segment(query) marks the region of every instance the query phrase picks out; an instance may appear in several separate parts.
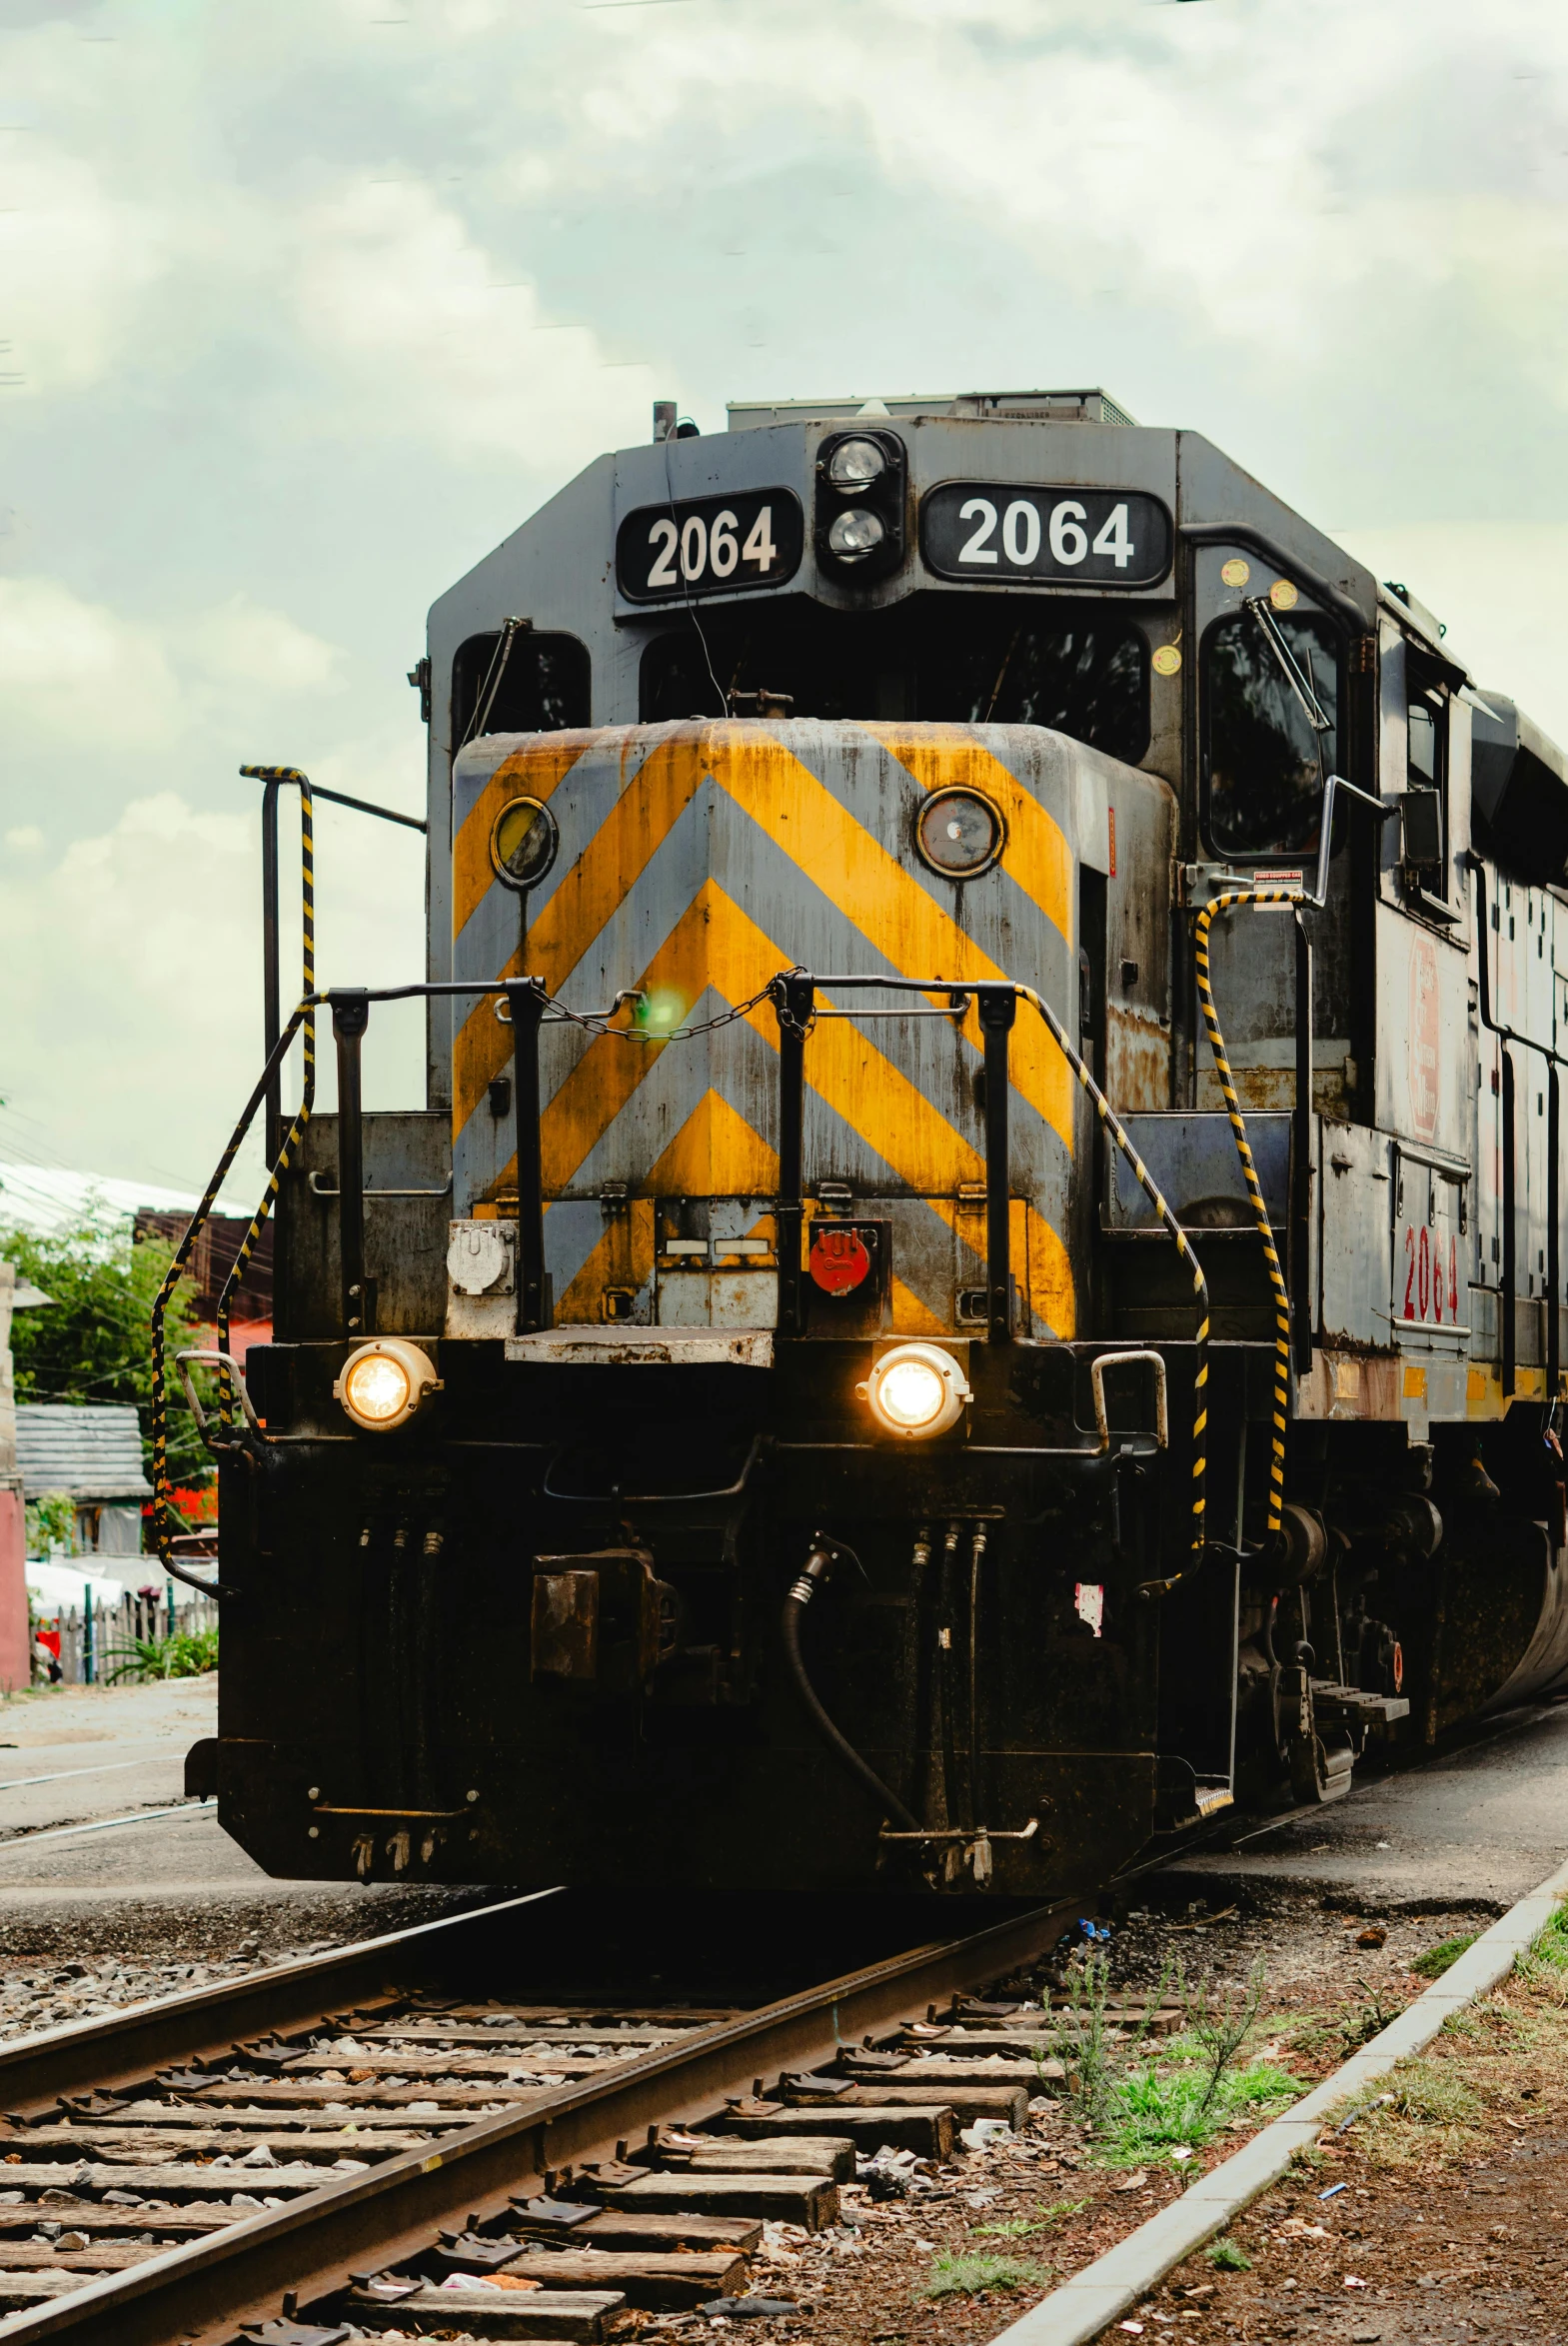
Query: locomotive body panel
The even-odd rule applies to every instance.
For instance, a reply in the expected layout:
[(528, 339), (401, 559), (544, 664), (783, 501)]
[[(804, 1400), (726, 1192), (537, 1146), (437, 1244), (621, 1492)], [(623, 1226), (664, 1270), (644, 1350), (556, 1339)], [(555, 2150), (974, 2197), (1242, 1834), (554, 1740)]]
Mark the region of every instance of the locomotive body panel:
[[(538, 975), (571, 1017), (546, 1030), (541, 1067), (547, 1257), (558, 1319), (775, 1324), (777, 1272), (768, 1207), (778, 1185), (778, 1028), (766, 988), (790, 966), (962, 983), (1017, 975), (1078, 1014), (1079, 900), (1091, 880), (1101, 981), (1108, 933), (1123, 997), (1112, 1049), (1118, 1076), (1162, 1092), (1166, 1071), (1152, 1062), (1161, 988), (1172, 797), (1159, 783), (1038, 728), (839, 725), (799, 722), (682, 725), (477, 741), (457, 762), (454, 856), (455, 976)], [(889, 1230), (886, 1326), (912, 1334), (956, 1325), (960, 1298), (982, 1286), (983, 1124), (977, 1011), (933, 996), (909, 1019), (889, 995), (868, 1020), (824, 990), (808, 1062), (805, 1150), (813, 1193), (824, 1183)], [(1055, 1044), (1032, 1023), (1018, 1032), (1010, 1058), (1013, 1207), (1027, 1331), (1066, 1337), (1076, 1328), (1073, 1163), (1085, 1111)], [(515, 1213), (517, 1171), (511, 1119), (495, 1113), (492, 1089), (511, 1063), (511, 1037), (483, 996), (459, 1026), (454, 1057), (454, 1213)], [(490, 844), (506, 808), (519, 799), (547, 806), (561, 842), (553, 865), (522, 900), (498, 875)], [(938, 859), (959, 860), (958, 816), (995, 826), (973, 877), (950, 877)], [(933, 851), (920, 841), (921, 823), (940, 829)]]

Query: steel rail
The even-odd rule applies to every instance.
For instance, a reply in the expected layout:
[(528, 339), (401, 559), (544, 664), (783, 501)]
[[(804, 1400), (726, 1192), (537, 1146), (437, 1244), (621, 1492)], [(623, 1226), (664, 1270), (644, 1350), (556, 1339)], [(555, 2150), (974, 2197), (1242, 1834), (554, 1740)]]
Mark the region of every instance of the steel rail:
[[(677, 2045), (626, 2061), (611, 2078), (535, 2093), (474, 2124), (77, 2290), (6, 2320), (7, 2343), (67, 2337), (80, 2346), (221, 2346), (244, 2323), (276, 2318), (283, 2291), (292, 2292), (302, 2307), (349, 2284), (352, 2272), (399, 2261), (424, 2249), (439, 2228), (507, 2209), (513, 2197), (538, 2195), (548, 2171), (612, 2156), (617, 2145), (678, 2114), (690, 2122), (720, 2112), (728, 2096), (749, 2094), (759, 2072), (819, 2066), (858, 2036), (895, 2022), (920, 2005), (992, 1980), (1048, 1949), (1083, 1905), (1082, 1896), (1007, 1916), (979, 1931), (925, 1944), (732, 2019), (690, 2031)], [(359, 1982), (382, 1992), (389, 1950), (417, 1954), (434, 1933), (470, 1931), (536, 1902), (526, 1897), (262, 1976), (67, 2030), (0, 2050), (0, 2080), (54, 2101), (65, 2082), (109, 2084), (97, 2047), (108, 2047), (116, 2076), (129, 2084), (178, 2053), (232, 2048), (236, 2012), (246, 2012), (245, 2031), (303, 2024)]]

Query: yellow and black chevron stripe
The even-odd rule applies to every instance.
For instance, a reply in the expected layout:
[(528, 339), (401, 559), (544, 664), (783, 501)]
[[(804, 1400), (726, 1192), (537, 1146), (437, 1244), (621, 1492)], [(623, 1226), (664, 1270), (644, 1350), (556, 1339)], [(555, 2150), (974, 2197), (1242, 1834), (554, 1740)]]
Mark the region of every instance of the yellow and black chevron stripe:
[[(533, 976), (575, 1010), (600, 1009), (635, 988), (669, 1026), (748, 1001), (783, 967), (990, 981), (1026, 974), (1064, 998), (1075, 939), (1074, 785), (1062, 745), (1031, 749), (1007, 730), (950, 726), (698, 722), (533, 738), (500, 759), (483, 744), (457, 764), (453, 863), (455, 977)], [(764, 1002), (722, 1034), (668, 1051), (653, 1028), (642, 1047), (560, 1026), (545, 1029), (542, 1142), (558, 1319), (599, 1318), (607, 1287), (645, 1289), (654, 1267), (654, 1199), (679, 1195), (766, 1200), (778, 1186), (771, 1133), (777, 1075), (775, 1014)], [(979, 1282), (984, 1169), (978, 1109), (957, 1087), (951, 1025), (820, 1019), (807, 1054), (808, 1154), (818, 1173), (850, 1173), (857, 1195), (915, 1199)], [(1031, 1168), (1012, 1208), (1015, 1256), (1037, 1326), (1072, 1335), (1078, 1307), (1065, 1218), (1073, 1148), (1072, 1084), (1049, 1039), (1032, 1025), (1015, 1031), (1010, 1067), (1020, 1164)], [(512, 1042), (490, 999), (479, 1002), (458, 1025), (453, 1054), (455, 1211), (487, 1211), (516, 1191), (510, 1128), (488, 1112), (487, 1087), (509, 1065)], [(999, 811), (1006, 843), (996, 869), (961, 895), (919, 866), (910, 846), (912, 813), (930, 791), (976, 789)], [(491, 828), (507, 801), (523, 794), (549, 803), (562, 837), (557, 868), (527, 902), (527, 936), (490, 863)], [(894, 1326), (914, 1334), (952, 1326), (952, 1292), (918, 1270), (919, 1246), (903, 1255), (893, 1297)], [(606, 1224), (598, 1200), (608, 1180), (628, 1187), (633, 1209)], [(962, 1021), (963, 1063), (979, 1063), (978, 1016), (971, 1005)]]

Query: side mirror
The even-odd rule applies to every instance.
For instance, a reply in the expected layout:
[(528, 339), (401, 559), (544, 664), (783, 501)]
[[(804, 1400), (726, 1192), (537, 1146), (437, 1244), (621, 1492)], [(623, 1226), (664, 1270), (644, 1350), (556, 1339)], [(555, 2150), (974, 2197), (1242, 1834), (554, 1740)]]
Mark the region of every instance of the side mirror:
[(1406, 792), (1401, 801), (1403, 862), (1419, 870), (1428, 870), (1442, 865), (1443, 854), (1441, 793), (1437, 789), (1413, 788)]

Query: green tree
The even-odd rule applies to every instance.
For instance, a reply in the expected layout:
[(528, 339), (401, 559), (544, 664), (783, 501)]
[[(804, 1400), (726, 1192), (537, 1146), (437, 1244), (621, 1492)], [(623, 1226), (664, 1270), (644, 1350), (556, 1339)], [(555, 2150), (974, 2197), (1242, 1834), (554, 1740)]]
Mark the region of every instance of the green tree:
[[(73, 1227), (43, 1236), (16, 1230), (0, 1234), (0, 1254), (52, 1298), (51, 1304), (17, 1311), (11, 1328), (18, 1401), (81, 1403), (131, 1402), (139, 1411), (147, 1472), (151, 1479), (152, 1303), (174, 1253), (171, 1242), (150, 1238), (134, 1244), (129, 1224), (119, 1216), (90, 1213)], [(183, 1282), (172, 1297), (166, 1316), (169, 1471), (173, 1484), (189, 1487), (206, 1483), (212, 1470), (174, 1366), (174, 1353), (201, 1341), (191, 1317), (190, 1290)]]

